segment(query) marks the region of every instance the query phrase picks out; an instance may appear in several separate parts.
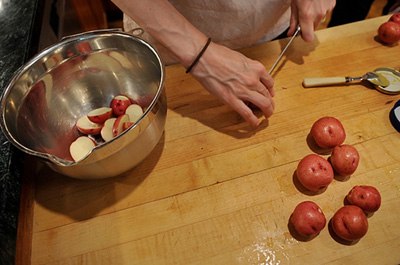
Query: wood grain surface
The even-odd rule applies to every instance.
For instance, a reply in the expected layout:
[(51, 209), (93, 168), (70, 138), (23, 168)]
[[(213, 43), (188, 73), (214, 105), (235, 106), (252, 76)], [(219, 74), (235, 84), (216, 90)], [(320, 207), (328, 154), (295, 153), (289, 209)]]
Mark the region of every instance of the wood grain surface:
[[(105, 180), (89, 181), (76, 180), (58, 175), (45, 167), (40, 168), (35, 175), (32, 231), (23, 231), (32, 235), (31, 264), (94, 264), (98, 265), (141, 264), (400, 264), (400, 136), (391, 125), (388, 118), (390, 109), (400, 97), (382, 94), (366, 84), (357, 84), (304, 89), (301, 84), (304, 77), (359, 76), (380, 66), (400, 68), (400, 48), (385, 46), (376, 41), (377, 28), (388, 17), (380, 17), (356, 23), (318, 31), (314, 43), (306, 43), (299, 38), (294, 41), (274, 73), (276, 93), (276, 109), (274, 115), (256, 130), (251, 130), (236, 113), (210, 95), (180, 66), (166, 67), (166, 90), (168, 101), (168, 113), (164, 136), (150, 156), (136, 168), (122, 176)], [(343, 203), (344, 197), (353, 186), (362, 184), (373, 185), (380, 190), (382, 197), (382, 208), (369, 219), (369, 230), (366, 236), (354, 244), (344, 244), (333, 237), (327, 226), (315, 239), (305, 242), (294, 239), (288, 229), (288, 219), (295, 206), (301, 201), (312, 200), (320, 205), (328, 220)], [(359, 167), (351, 177), (345, 180), (335, 179), (325, 192), (317, 195), (308, 194), (297, 185), (294, 176), (299, 159), (313, 152), (307, 140), (312, 123), (319, 118), (326, 115), (336, 117), (342, 121), (347, 133), (345, 143), (355, 145), (361, 156)], [(286, 43), (285, 39), (242, 50), (247, 55), (262, 62), (268, 70)]]

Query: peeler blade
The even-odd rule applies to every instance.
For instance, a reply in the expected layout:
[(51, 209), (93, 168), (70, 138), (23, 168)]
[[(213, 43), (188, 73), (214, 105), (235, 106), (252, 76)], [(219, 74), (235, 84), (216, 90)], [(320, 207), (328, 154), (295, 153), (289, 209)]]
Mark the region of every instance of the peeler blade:
[(295, 32), (286, 45), (279, 55), (278, 57), (270, 69), (268, 73), (271, 74), (276, 67), (277, 65), (280, 61), (282, 57), (294, 39), (299, 33), (301, 29), (300, 26), (297, 26), (297, 28)]

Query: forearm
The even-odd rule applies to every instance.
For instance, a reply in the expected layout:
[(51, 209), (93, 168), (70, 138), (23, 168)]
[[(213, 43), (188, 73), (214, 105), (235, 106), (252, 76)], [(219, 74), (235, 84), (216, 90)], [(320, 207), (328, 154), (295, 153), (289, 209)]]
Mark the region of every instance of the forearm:
[(133, 19), (147, 32), (155, 39), (172, 53), (179, 61), (183, 66), (188, 67), (207, 41), (207, 36), (198, 30), (166, 0), (113, 0), (114, 3), (126, 14)]
[[(212, 94), (216, 96), (236, 111), (251, 125), (255, 127), (260, 123), (259, 119), (244, 102), (249, 102), (261, 109), (267, 119), (273, 114), (274, 104), (272, 97), (274, 94), (272, 78), (261, 63), (250, 59), (238, 52), (212, 42), (190, 73)], [(207, 36), (197, 29), (166, 0), (112, 0), (123, 12), (129, 16), (165, 48), (167, 48), (184, 67), (189, 67), (207, 42)]]

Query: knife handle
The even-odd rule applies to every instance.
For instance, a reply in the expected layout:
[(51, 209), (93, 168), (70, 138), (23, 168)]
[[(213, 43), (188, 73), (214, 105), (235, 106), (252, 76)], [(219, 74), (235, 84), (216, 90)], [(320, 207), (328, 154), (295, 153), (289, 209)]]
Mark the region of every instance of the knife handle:
[(307, 88), (308, 87), (327, 86), (337, 84), (343, 84), (347, 82), (347, 81), (346, 77), (317, 77), (313, 78), (305, 78), (303, 81), (303, 86)]

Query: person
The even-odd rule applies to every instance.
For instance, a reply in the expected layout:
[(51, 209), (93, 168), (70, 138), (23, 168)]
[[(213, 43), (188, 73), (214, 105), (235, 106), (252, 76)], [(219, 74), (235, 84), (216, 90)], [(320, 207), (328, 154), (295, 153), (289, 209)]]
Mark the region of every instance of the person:
[(272, 40), (287, 30), (287, 35), (291, 36), (299, 25), (301, 29), (301, 36), (305, 41), (310, 42), (314, 40), (314, 31), (326, 14), (332, 10), (335, 4), (335, 0), (211, 0), (153, 0), (149, 1), (135, 0), (112, 0), (131, 21), (135, 25), (143, 29), (149, 37), (149, 41), (154, 44), (167, 64), (177, 62), (183, 65), (200, 83), (206, 89), (242, 116), (255, 129), (261, 122), (249, 105), (253, 104), (261, 110), (267, 120), (272, 114), (275, 108), (273, 98), (275, 94), (273, 79), (262, 64), (243, 55), (237, 49), (250, 46), (260, 42)]

